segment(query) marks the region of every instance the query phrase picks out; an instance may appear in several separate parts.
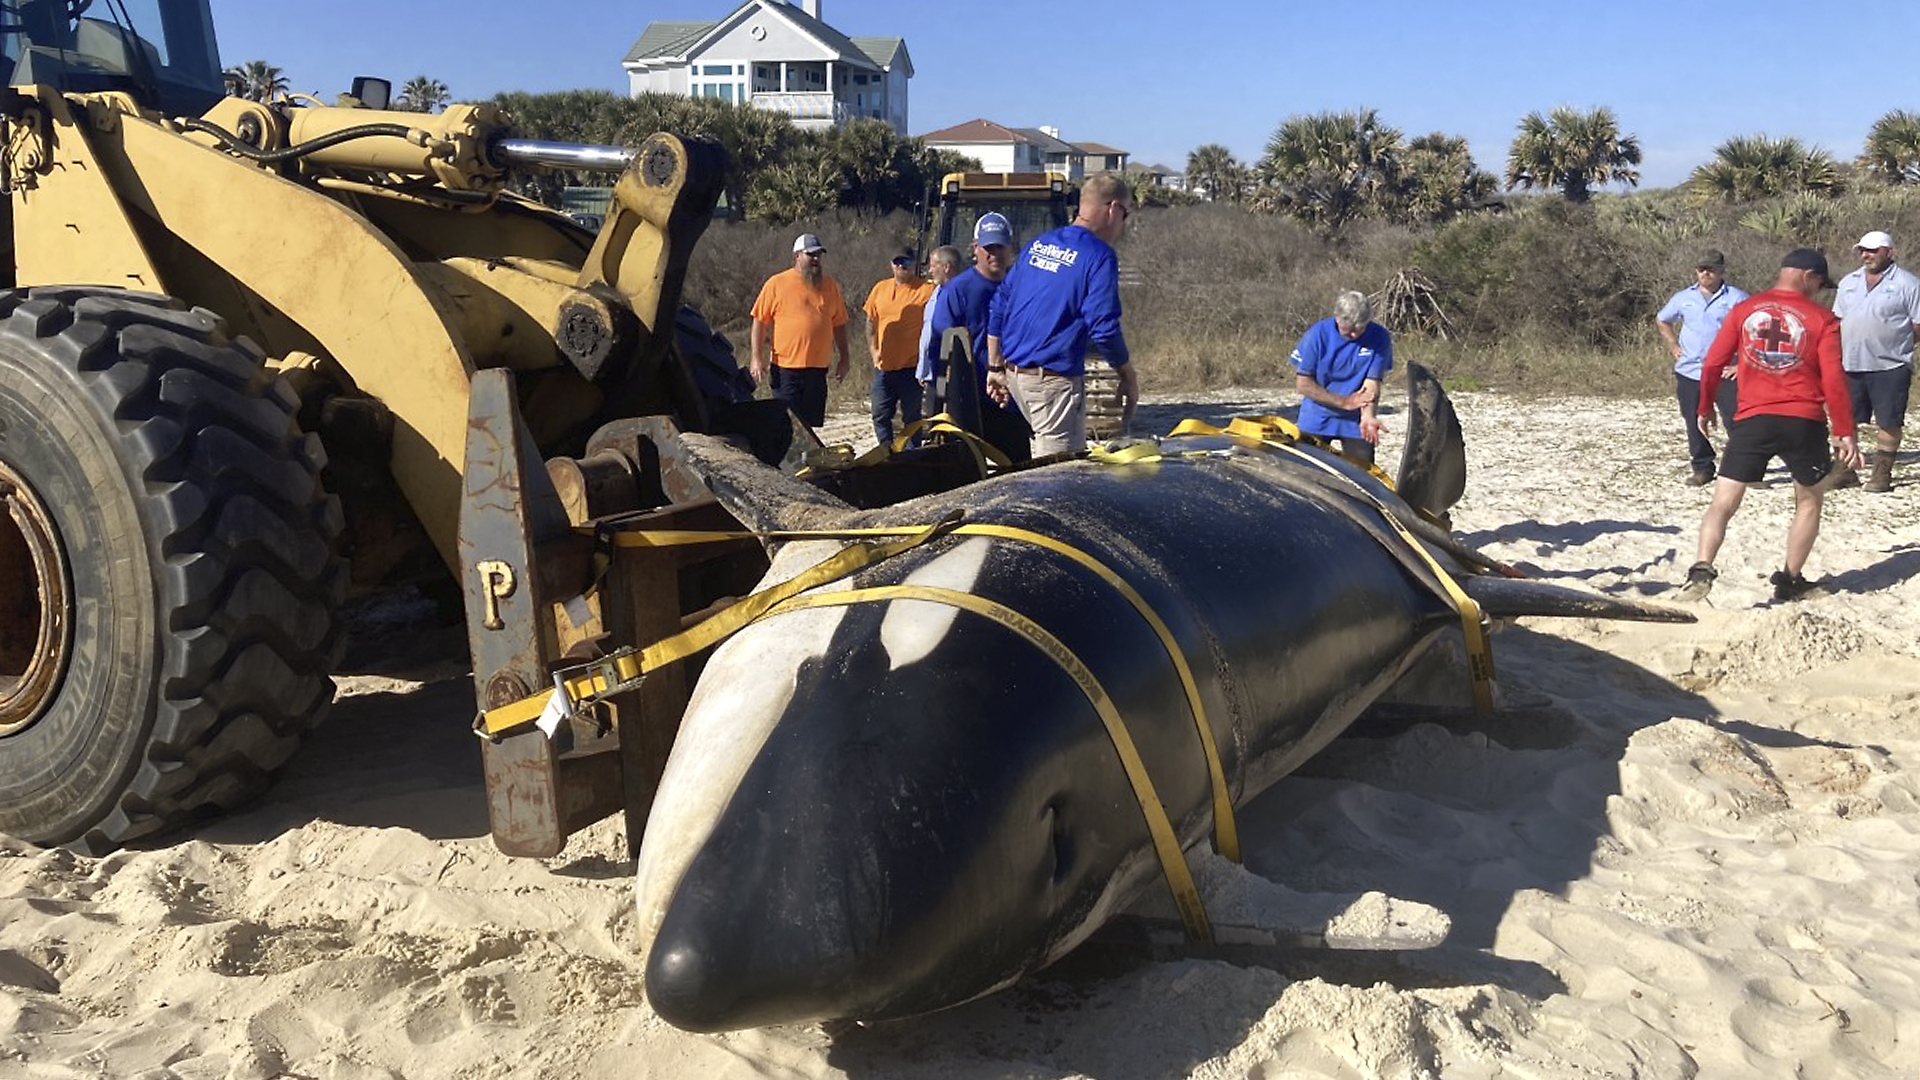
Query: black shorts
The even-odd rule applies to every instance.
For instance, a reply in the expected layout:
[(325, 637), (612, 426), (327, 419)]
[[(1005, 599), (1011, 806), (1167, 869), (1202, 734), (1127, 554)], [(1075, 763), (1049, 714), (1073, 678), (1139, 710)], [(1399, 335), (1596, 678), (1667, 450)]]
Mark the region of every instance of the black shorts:
[(1832, 463), (1827, 427), (1824, 421), (1768, 414), (1759, 414), (1734, 421), (1729, 428), (1729, 438), (1721, 459), (1719, 473), (1725, 478), (1744, 483), (1755, 483), (1763, 478), (1769, 462), (1778, 456), (1787, 467), (1794, 481), (1803, 486), (1812, 486), (1825, 477)]
[(1886, 370), (1865, 372), (1847, 371), (1846, 375), (1856, 424), (1872, 423), (1883, 431), (1896, 432), (1902, 430), (1904, 417), (1907, 410), (1913, 369), (1910, 364)]

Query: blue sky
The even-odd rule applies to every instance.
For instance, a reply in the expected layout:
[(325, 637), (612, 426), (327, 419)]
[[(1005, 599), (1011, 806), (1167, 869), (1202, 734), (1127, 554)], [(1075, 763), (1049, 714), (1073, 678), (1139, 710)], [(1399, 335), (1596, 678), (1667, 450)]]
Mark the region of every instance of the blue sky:
[[(1466, 137), (1480, 166), (1498, 174), (1519, 117), (1560, 105), (1611, 107), (1643, 148), (1642, 187), (1677, 184), (1727, 137), (1746, 134), (1793, 135), (1844, 160), (1856, 156), (1872, 123), (1891, 108), (1920, 109), (1920, 70), (1904, 60), (1870, 64), (1859, 57), (1909, 55), (1914, 15), (1901, 4), (1879, 7), (1879, 17), (1820, 5), (1777, 3), (1532, 2), (1418, 3), (1407, 0), (1178, 4), (1133, 0), (1088, 0), (1067, 4), (1005, 0), (821, 0), (824, 21), (851, 36), (903, 36), (916, 69), (910, 92), (911, 135), (982, 117), (1013, 126), (1057, 125), (1065, 139), (1104, 142), (1131, 152), (1134, 162), (1184, 168), (1187, 152), (1204, 143), (1221, 142), (1246, 162), (1259, 157), (1271, 132), (1289, 115), (1370, 107), (1409, 137), (1436, 130)], [(212, 0), (226, 65), (260, 58), (285, 69), (293, 88), (332, 97), (356, 74), (382, 75), (399, 84), (422, 73), (447, 83), (456, 99), (482, 99), (499, 91), (627, 87), (619, 61), (650, 20), (715, 20), (733, 9), (727, 0), (579, 0), (561, 5), (502, 0), (331, 0), (312, 4)]]

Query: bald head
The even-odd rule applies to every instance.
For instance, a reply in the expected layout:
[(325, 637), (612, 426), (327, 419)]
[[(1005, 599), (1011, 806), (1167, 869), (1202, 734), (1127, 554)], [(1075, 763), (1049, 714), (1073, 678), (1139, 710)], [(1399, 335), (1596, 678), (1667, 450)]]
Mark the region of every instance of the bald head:
[(1088, 178), (1082, 185), (1076, 222), (1110, 244), (1116, 242), (1122, 234), (1127, 219), (1133, 211), (1131, 192), (1125, 181), (1112, 173), (1101, 173)]

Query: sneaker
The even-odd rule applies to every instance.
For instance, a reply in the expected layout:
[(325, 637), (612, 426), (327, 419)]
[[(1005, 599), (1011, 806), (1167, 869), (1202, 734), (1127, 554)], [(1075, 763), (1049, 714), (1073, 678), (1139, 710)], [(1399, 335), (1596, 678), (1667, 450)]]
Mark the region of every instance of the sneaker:
[(1686, 583), (1679, 590), (1679, 599), (1690, 602), (1703, 600), (1708, 596), (1718, 573), (1711, 564), (1702, 562), (1693, 565), (1689, 570)]
[(1714, 481), (1716, 474), (1712, 469), (1695, 469), (1691, 473), (1686, 482), (1688, 486), (1697, 487), (1706, 485)]
[(1825, 595), (1816, 583), (1810, 581), (1800, 574), (1790, 574), (1784, 570), (1773, 572), (1769, 580), (1773, 587), (1773, 597), (1776, 602), (1788, 602), (1812, 596)]

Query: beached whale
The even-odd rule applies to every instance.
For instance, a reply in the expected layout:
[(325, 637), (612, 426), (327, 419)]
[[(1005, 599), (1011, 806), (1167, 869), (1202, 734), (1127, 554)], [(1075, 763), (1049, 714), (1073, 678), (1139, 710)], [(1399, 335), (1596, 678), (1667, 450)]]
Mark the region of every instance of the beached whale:
[[(1328, 451), (1230, 435), (1165, 439), (1158, 453), (1130, 463), (1079, 459), (1022, 471), (875, 511), (858, 511), (717, 441), (688, 435), (685, 447), (717, 496), (747, 525), (764, 529), (920, 528), (962, 512), (962, 524), (803, 596), (729, 638), (706, 662), (658, 790), (639, 855), (638, 898), (648, 997), (661, 1018), (689, 1030), (720, 1030), (805, 1021), (896, 1018), (949, 1007), (998, 989), (1064, 955), (1144, 889), (1174, 885), (1154, 811), (1179, 847), (1213, 837), (1223, 803), (1242, 804), (1324, 746), (1444, 636), (1461, 632), (1460, 608), (1435, 565), (1493, 616), (1534, 614), (1670, 619), (1662, 608), (1465, 570), (1442, 531), (1424, 522), (1380, 480)], [(779, 545), (762, 588), (793, 578), (847, 545), (847, 540), (800, 540)]]

